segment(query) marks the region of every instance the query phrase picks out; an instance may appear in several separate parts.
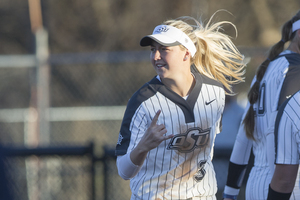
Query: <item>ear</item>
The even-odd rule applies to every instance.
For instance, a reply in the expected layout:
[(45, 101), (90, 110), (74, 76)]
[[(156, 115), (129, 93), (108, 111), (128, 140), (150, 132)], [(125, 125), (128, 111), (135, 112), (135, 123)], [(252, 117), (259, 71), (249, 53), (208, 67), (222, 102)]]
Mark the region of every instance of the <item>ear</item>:
[(296, 32), (298, 37), (300, 37), (300, 30), (299, 28)]
[(182, 60), (186, 61), (190, 59), (191, 55), (191, 54), (187, 49), (185, 52), (184, 59)]

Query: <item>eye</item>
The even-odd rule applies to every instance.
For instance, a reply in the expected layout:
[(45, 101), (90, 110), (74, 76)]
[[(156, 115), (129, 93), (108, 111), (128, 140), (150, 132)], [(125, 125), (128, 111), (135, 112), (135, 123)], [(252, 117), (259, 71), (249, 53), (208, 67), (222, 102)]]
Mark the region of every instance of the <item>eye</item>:
[(160, 49), (163, 51), (170, 51), (170, 47), (167, 47), (165, 46)]

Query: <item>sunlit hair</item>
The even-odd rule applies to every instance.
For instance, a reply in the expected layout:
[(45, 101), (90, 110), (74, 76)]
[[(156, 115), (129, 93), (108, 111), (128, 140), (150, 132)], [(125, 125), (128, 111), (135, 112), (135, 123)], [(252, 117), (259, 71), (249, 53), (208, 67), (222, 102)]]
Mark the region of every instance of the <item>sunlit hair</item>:
[(284, 49), (285, 42), (292, 41), (295, 36), (295, 31), (293, 34), (292, 31), (292, 24), (296, 21), (300, 19), (300, 11), (298, 11), (297, 14), (284, 24), (281, 30), (281, 40), (274, 45), (270, 50), (267, 58), (258, 68), (256, 72), (256, 82), (253, 84), (248, 93), (248, 100), (250, 104), (250, 106), (247, 112), (243, 121), (246, 134), (249, 139), (255, 140), (254, 134), (255, 120), (255, 113), (253, 108), (253, 104), (257, 103), (259, 92), (260, 86), (260, 82), (264, 76), (265, 73), (271, 61), (277, 57)]
[[(245, 80), (243, 76), (245, 72), (244, 69), (245, 65), (244, 61), (244, 57), (238, 50), (231, 40), (229, 36), (221, 32), (223, 24), (228, 24), (232, 25), (237, 33), (236, 26), (230, 22), (226, 21), (218, 22), (213, 24), (212, 21), (213, 15), (205, 26), (201, 21), (191, 17), (185, 16), (177, 19), (165, 21), (163, 24), (173, 26), (181, 30), (188, 35), (195, 45), (197, 49), (195, 56), (191, 60), (192, 64), (196, 66), (200, 73), (205, 75), (222, 83), (227, 90), (226, 94), (232, 95), (234, 94), (232, 90), (232, 84), (236, 84)], [(193, 24), (188, 24), (189, 21), (193, 22)]]

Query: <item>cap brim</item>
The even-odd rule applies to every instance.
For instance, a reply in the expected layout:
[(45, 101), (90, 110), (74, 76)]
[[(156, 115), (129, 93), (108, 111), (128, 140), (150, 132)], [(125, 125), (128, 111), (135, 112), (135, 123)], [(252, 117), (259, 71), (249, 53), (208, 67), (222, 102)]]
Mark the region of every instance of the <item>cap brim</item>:
[(140, 42), (140, 46), (148, 46), (152, 45), (153, 40), (164, 46), (174, 46), (182, 44), (177, 41), (169, 37), (162, 35), (156, 34), (154, 35), (149, 35), (142, 38)]

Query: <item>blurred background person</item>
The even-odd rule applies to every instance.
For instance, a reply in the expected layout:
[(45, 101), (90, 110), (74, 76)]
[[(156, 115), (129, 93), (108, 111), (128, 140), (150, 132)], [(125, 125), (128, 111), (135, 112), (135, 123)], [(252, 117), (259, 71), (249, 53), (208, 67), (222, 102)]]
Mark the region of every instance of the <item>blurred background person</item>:
[[(299, 91), (291, 97), (282, 104), (279, 109), (276, 120), (275, 127), (274, 131), (276, 152), (275, 163), (275, 171), (269, 188), (268, 199), (266, 200), (288, 200), (292, 193), (293, 189), (295, 185), (295, 181), (298, 175), (299, 162), (300, 152), (299, 154), (300, 144), (300, 91)], [(298, 195), (296, 199), (300, 199), (300, 195)]]
[[(267, 58), (259, 67), (251, 85), (251, 88), (248, 94), (248, 103), (238, 133), (231, 156), (229, 165), (227, 183), (225, 187), (223, 196), (225, 200), (232, 199), (236, 199), (243, 180), (246, 168), (249, 161), (250, 153), (252, 148), (254, 156), (254, 165), (249, 175), (246, 188), (246, 200), (263, 200), (267, 199), (269, 186), (274, 172), (274, 136), (272, 132), (278, 107), (288, 98), (298, 90), (300, 89), (299, 79), (300, 75), (300, 51), (299, 47), (300, 41), (300, 11), (282, 26), (282, 35), (281, 40), (272, 47)], [(297, 186), (291, 199), (299, 199), (299, 187)], [(288, 42), (291, 42), (285, 51), (284, 45)]]

